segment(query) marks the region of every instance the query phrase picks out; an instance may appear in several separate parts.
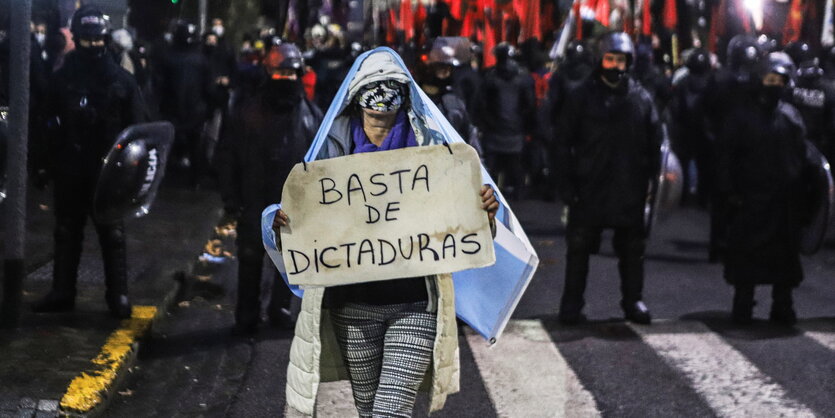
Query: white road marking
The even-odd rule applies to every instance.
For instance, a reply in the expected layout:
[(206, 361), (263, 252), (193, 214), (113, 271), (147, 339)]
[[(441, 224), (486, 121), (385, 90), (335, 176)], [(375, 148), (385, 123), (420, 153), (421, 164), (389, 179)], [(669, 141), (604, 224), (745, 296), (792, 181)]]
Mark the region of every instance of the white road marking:
[(826, 322), (802, 322), (797, 326), (804, 331), (804, 335), (812, 339), (830, 350), (835, 351), (835, 322), (830, 321)]
[(583, 388), (539, 320), (512, 320), (497, 343), (491, 348), (482, 337), (466, 327), (466, 337), (485, 385), (499, 417), (600, 417), (594, 398)]
[(632, 326), (642, 339), (670, 364), (685, 374), (691, 382), (691, 387), (702, 396), (720, 417), (814, 417), (815, 415), (810, 409), (801, 403), (788, 397), (782, 387), (762, 372), (729, 344), (702, 323), (689, 321), (662, 322), (658, 320), (650, 326)]

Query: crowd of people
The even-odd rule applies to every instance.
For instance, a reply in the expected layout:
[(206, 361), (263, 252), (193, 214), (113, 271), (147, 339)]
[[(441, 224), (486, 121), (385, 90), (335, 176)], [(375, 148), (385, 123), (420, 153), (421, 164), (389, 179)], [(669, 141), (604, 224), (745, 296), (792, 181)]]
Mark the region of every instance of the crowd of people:
[[(175, 20), (159, 44), (143, 43), (126, 30), (111, 31), (103, 13), (91, 5), (75, 12), (68, 32), (52, 31), (41, 21), (32, 23), (31, 88), (31, 170), (35, 185), (54, 184), (56, 227), (53, 289), (33, 307), (38, 312), (72, 311), (83, 236), (102, 162), (118, 133), (129, 125), (150, 120), (167, 120), (176, 127), (170, 174), (193, 187), (218, 187), (228, 219), (237, 221), (239, 273), (235, 333), (255, 334), (262, 322), (260, 300), (264, 248), (261, 241), (261, 213), (265, 206), (281, 201), (282, 185), (292, 166), (303, 159), (329, 108), (338, 109), (323, 157), (401, 148), (433, 141), (409, 111), (412, 102), (411, 75), (461, 138), (475, 148), (506, 198), (559, 198), (567, 208), (565, 283), (558, 318), (565, 325), (581, 323), (590, 256), (599, 250), (602, 230), (611, 229), (621, 277), (622, 307), (626, 320), (648, 325), (653, 320), (643, 297), (647, 197), (656, 191), (662, 144), (667, 140), (682, 162), (685, 192), (681, 204), (709, 209), (711, 216), (710, 260), (725, 264), (725, 277), (735, 289), (731, 318), (742, 325), (751, 322), (755, 284), (773, 284), (772, 322), (791, 325), (796, 321), (791, 292), (804, 277), (800, 261), (800, 229), (810, 223), (809, 205), (816, 198), (808, 180), (815, 163), (808, 158), (812, 146), (829, 159), (835, 157), (835, 48), (819, 51), (800, 41), (781, 46), (766, 36), (739, 35), (730, 39), (723, 62), (702, 47), (682, 51), (682, 66), (672, 67), (651, 39), (637, 39), (623, 32), (610, 32), (593, 41), (575, 39), (554, 60), (535, 37), (517, 45), (503, 42), (488, 51), (462, 37), (438, 37), (423, 46), (400, 46), (408, 74), (387, 52), (368, 58), (350, 84), (342, 85), (355, 59), (369, 47), (346, 43), (338, 25), (327, 24), (312, 26), (302, 45), (280, 38), (270, 28), (257, 30), (238, 45), (227, 39), (223, 21), (215, 18), (206, 34), (187, 21)], [(315, 302), (332, 308), (332, 319), (348, 367), (353, 377), (356, 404), (363, 417), (380, 411), (409, 413), (416, 388), (430, 364), (438, 314), (426, 305), (445, 280), (414, 278), (344, 287)], [(383, 349), (350, 333), (351, 326), (368, 326), (367, 332), (385, 332), (357, 320), (370, 317), (402, 321), (427, 339), (421, 352), (403, 349), (414, 360), (391, 366), (414, 375), (407, 390), (391, 388), (393, 398), (406, 398), (403, 403), (378, 403), (370, 386), (379, 383), (362, 362), (381, 362), (380, 357), (352, 358), (348, 352)], [(105, 260), (106, 301), (114, 317), (130, 316), (124, 225), (94, 221)], [(291, 295), (275, 274), (268, 319), (279, 327), (292, 328)], [(491, 190), (481, 191), (491, 221), (497, 207)], [(348, 90), (344, 102), (333, 103), (341, 88)], [(486, 54), (495, 59), (495, 65), (481, 68)], [(289, 220), (283, 212), (274, 227), (286, 226)], [(58, 34), (63, 41), (50, 43), (48, 33)]]

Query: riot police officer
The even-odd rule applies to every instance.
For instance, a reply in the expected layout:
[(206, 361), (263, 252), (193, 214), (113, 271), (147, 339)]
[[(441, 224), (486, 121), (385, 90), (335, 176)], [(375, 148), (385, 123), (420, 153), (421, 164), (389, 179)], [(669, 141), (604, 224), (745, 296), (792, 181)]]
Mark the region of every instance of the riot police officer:
[(733, 301), (732, 320), (743, 324), (751, 322), (755, 284), (773, 284), (773, 302), (770, 315), (772, 321), (789, 325), (795, 323), (796, 317), (792, 301), (792, 289), (798, 285), (804, 276), (799, 256), (800, 242), (800, 229), (807, 215), (804, 175), (807, 167), (803, 120), (798, 111), (783, 99), (792, 80), (793, 64), (786, 54), (778, 52), (769, 54), (758, 77), (760, 84), (754, 96), (731, 109), (720, 132), (719, 144), (717, 185), (727, 198), (729, 239), (725, 263), (725, 279), (736, 288)]
[(824, 79), (824, 72), (819, 65), (819, 61), (807, 43), (802, 42), (788, 44), (785, 51), (798, 66), (794, 87), (790, 89), (791, 102), (799, 111), (803, 118), (806, 129), (807, 136), (830, 161), (832, 160), (835, 142), (835, 87)]
[[(705, 99), (705, 108), (707, 112), (705, 120), (707, 127), (705, 131), (711, 143), (712, 152), (716, 152), (719, 133), (730, 110), (736, 107), (750, 102), (750, 98), (755, 94), (759, 87), (759, 82), (756, 73), (762, 53), (760, 46), (755, 38), (749, 35), (736, 35), (730, 41), (727, 48), (727, 65), (712, 74), (708, 81)], [(714, 193), (710, 197), (710, 210), (711, 222), (708, 259), (712, 262), (719, 262), (724, 255), (727, 244), (726, 208), (722, 205), (728, 200), (717, 189), (713, 189)]]
[(453, 77), (454, 67), (461, 64), (455, 56), (455, 51), (452, 46), (444, 42), (442, 38), (437, 38), (434, 43), (427, 57), (425, 72), (421, 78), (421, 87), (438, 107), (453, 127), (465, 141), (472, 144), (476, 134), (470, 122), (466, 106), (462, 98), (457, 95), (453, 87)]
[[(304, 70), (304, 63), (299, 49), (291, 43), (283, 43), (276, 39), (267, 52), (263, 62), (266, 77), (255, 95), (244, 98), (235, 108), (230, 123), (230, 133), (223, 137), (218, 154), (221, 192), (227, 214), (237, 219), (239, 273), (235, 333), (250, 334), (256, 331), (261, 318), (260, 293), (264, 251), (260, 226), (261, 213), (265, 206), (281, 201), (283, 184), (293, 166), (302, 160), (317, 131), (322, 119), (321, 111), (305, 97), (301, 81)], [(291, 326), (289, 311), (290, 293), (285, 285), (274, 280), (271, 302), (268, 311), (271, 321), (280, 326)]]
[[(73, 310), (76, 293), (77, 272), (81, 255), (84, 225), (91, 212), (94, 193), (103, 159), (116, 140), (118, 133), (129, 125), (145, 121), (147, 112), (134, 78), (109, 57), (105, 43), (108, 27), (102, 12), (94, 6), (83, 6), (75, 12), (71, 21), (71, 31), (77, 48), (66, 57), (63, 67), (55, 73), (51, 82), (50, 114), (56, 124), (50, 146), (54, 184), (56, 225), (55, 230), (54, 271), (52, 290), (33, 307), (36, 312), (54, 312)], [(128, 296), (126, 250), (123, 222), (102, 223), (93, 219), (101, 246), (105, 270), (106, 300), (112, 315), (121, 318), (129, 317), (132, 311)]]
[(651, 320), (650, 312), (642, 300), (643, 278), (643, 261), (645, 246), (644, 208), (650, 184), (659, 169), (662, 128), (650, 94), (627, 74), (633, 60), (634, 46), (629, 36), (621, 31), (603, 35), (599, 43), (597, 66), (591, 76), (571, 95), (567, 97), (559, 116), (555, 140), (556, 169), (561, 171), (557, 177), (560, 194), (569, 207), (565, 285), (558, 318), (563, 324), (575, 324), (586, 319), (582, 313), (590, 254), (598, 252), (603, 229), (614, 229), (613, 245), (619, 259), (618, 267), (621, 278), (622, 306), (626, 319), (637, 323), (648, 324)]

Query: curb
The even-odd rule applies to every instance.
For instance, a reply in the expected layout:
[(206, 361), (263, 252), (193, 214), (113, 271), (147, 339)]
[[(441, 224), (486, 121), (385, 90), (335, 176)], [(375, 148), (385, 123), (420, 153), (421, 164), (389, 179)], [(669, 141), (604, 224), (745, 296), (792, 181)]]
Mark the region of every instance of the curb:
[(140, 339), (148, 334), (156, 321), (162, 317), (179, 292), (182, 285), (180, 280), (176, 280), (178, 272), (170, 272), (164, 275), (171, 278), (174, 284), (167, 292), (158, 306), (134, 306), (131, 318), (123, 320), (119, 328), (110, 334), (96, 357), (91, 360), (90, 367), (73, 379), (59, 402), (58, 415), (68, 417), (99, 417), (105, 410), (113, 395), (137, 360), (140, 347)]

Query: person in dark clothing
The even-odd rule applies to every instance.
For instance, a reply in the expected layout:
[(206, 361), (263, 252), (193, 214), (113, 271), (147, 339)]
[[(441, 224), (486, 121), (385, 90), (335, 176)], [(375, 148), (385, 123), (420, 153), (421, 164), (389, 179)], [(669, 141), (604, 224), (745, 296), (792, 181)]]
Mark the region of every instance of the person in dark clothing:
[[(84, 225), (91, 212), (94, 195), (103, 159), (115, 142), (118, 134), (129, 125), (146, 121), (147, 111), (134, 78), (110, 59), (105, 50), (106, 21), (100, 10), (93, 6), (82, 6), (74, 15), (70, 26), (77, 48), (67, 56), (63, 67), (54, 74), (50, 89), (50, 114), (57, 124), (57, 130), (51, 142), (52, 175), (54, 179), (55, 231), (54, 270), (52, 290), (33, 307), (36, 312), (51, 312), (68, 311), (74, 308), (77, 274), (82, 248)], [(102, 250), (105, 270), (106, 300), (112, 315), (121, 318), (130, 317), (132, 308), (128, 298), (126, 247), (124, 225), (120, 222), (95, 224)]]
[(429, 53), (424, 73), (420, 83), (421, 87), (427, 95), (438, 107), (459, 135), (469, 144), (479, 148), (477, 133), (470, 121), (466, 106), (461, 98), (455, 94), (452, 84), (453, 82), (452, 76), (455, 65), (459, 64), (451, 47), (441, 44), (436, 41)]
[(158, 96), (160, 100), (160, 113), (162, 118), (174, 124), (176, 133), (172, 156), (175, 165), (187, 170), (192, 185), (197, 185), (208, 165), (201, 147), (201, 137), (203, 126), (207, 118), (213, 83), (209, 63), (205, 56), (197, 49), (198, 41), (195, 25), (179, 20), (175, 26), (171, 49), (163, 57), (159, 67)]
[(803, 118), (807, 137), (831, 162), (835, 155), (835, 85), (826, 81), (822, 70), (809, 45), (804, 42), (799, 42), (788, 45), (785, 51), (798, 66), (794, 86), (790, 89), (791, 97), (790, 101), (799, 111)]
[[(714, 170), (711, 160), (711, 143), (707, 135), (705, 121), (707, 109), (704, 102), (707, 91), (708, 80), (711, 74), (711, 64), (708, 52), (702, 49), (696, 49), (689, 55), (685, 65), (688, 71), (675, 87), (669, 109), (672, 122), (673, 142), (673, 147), (682, 165), (684, 177), (684, 200), (688, 201), (695, 197), (701, 206), (706, 206), (708, 199), (712, 174)], [(694, 162), (699, 181), (693, 176), (689, 166)]]
[(493, 176), (504, 176), (503, 187), (509, 197), (518, 198), (524, 185), (524, 172), (522, 166), (522, 153), (527, 136), (533, 133), (536, 117), (533, 78), (513, 60), (517, 51), (509, 44), (501, 43), (493, 51), (497, 61), (495, 67), (488, 69), (485, 75), (480, 92), (480, 97), (477, 102), (476, 123), (482, 134), (482, 144), (484, 148), (487, 168)]
[[(237, 229), (239, 269), (238, 274), (238, 297), (236, 309), (236, 332), (246, 334), (255, 332), (261, 319), (260, 294), (263, 260), (265, 252), (261, 239), (260, 219), (263, 208), (281, 200), (284, 181), (294, 165), (302, 160), (322, 120), (322, 112), (305, 97), (301, 82), (304, 66), (300, 51), (291, 43), (271, 46), (262, 64), (268, 76), (255, 95), (244, 99), (234, 110), (229, 126), (230, 132), (222, 138), (218, 155), (221, 191), (227, 215), (238, 220)], [(288, 327), (292, 324), (289, 313), (290, 293), (274, 270), (272, 297), (268, 311), (271, 321), (276, 325)]]
[(555, 170), (556, 165), (554, 147), (555, 143), (553, 139), (557, 135), (556, 126), (563, 105), (572, 92), (581, 86), (594, 69), (594, 55), (587, 43), (581, 40), (572, 40), (568, 45), (564, 55), (560, 60), (557, 68), (548, 80), (549, 86), (544, 111), (546, 122), (542, 124), (543, 133), (549, 149), (550, 167), (552, 167), (548, 181), (548, 188), (558, 193), (556, 176), (560, 174), (560, 170)]
[(773, 53), (768, 56), (757, 94), (748, 102), (732, 108), (722, 127), (718, 160), (718, 186), (727, 198), (729, 235), (728, 248), (725, 260), (725, 278), (735, 289), (732, 317), (736, 323), (750, 323), (754, 304), (754, 287), (758, 284), (773, 284), (773, 301), (770, 317), (772, 321), (789, 325), (796, 323), (796, 315), (792, 305), (792, 289), (801, 282), (803, 275), (799, 254), (800, 228), (806, 217), (805, 196), (806, 149), (804, 142), (804, 127), (802, 117), (796, 109), (782, 99), (791, 78), (791, 61), (782, 53)]
[(635, 58), (635, 62), (632, 68), (632, 77), (642, 85), (651, 95), (658, 109), (659, 114), (662, 114), (672, 94), (672, 88), (670, 80), (654, 62), (652, 45), (648, 43), (639, 43), (637, 47)]
[[(727, 66), (713, 73), (708, 80), (707, 93), (704, 99), (707, 112), (705, 131), (711, 143), (711, 151), (715, 158), (716, 149), (722, 145), (718, 143), (719, 132), (730, 110), (750, 101), (758, 88), (758, 82), (755, 74), (762, 54), (756, 39), (748, 35), (736, 35), (729, 43), (727, 49)], [(727, 209), (724, 205), (727, 201), (726, 197), (722, 195), (718, 188), (713, 188), (713, 193), (710, 197), (710, 217), (711, 221), (708, 258), (712, 262), (719, 262), (724, 255), (727, 245)]]
[(660, 165), (660, 146), (662, 142), (662, 128), (650, 94), (627, 74), (627, 70), (633, 59), (634, 47), (628, 35), (622, 32), (613, 32), (603, 36), (599, 44), (599, 61), (594, 73), (571, 95), (567, 97), (559, 116), (555, 141), (556, 169), (561, 171), (557, 178), (561, 195), (569, 207), (565, 285), (559, 312), (559, 320), (565, 324), (576, 324), (586, 319), (582, 312), (590, 254), (598, 252), (602, 229), (614, 229), (613, 245), (619, 259), (618, 266), (621, 278), (622, 306), (626, 319), (638, 323), (648, 324), (652, 320), (649, 311), (642, 300), (643, 278), (643, 261), (646, 235), (644, 223), (644, 209), (648, 191)]

